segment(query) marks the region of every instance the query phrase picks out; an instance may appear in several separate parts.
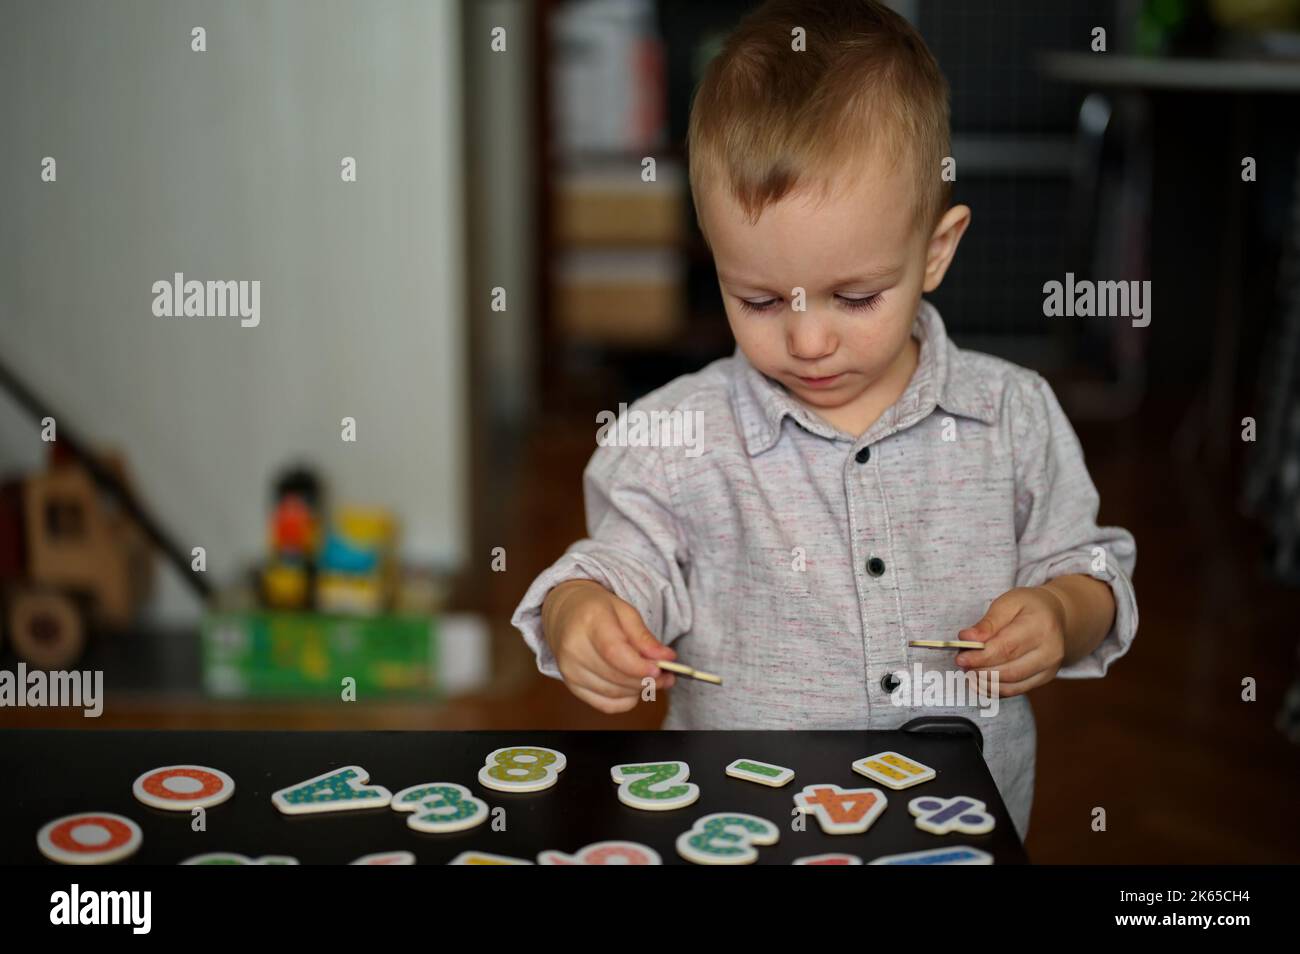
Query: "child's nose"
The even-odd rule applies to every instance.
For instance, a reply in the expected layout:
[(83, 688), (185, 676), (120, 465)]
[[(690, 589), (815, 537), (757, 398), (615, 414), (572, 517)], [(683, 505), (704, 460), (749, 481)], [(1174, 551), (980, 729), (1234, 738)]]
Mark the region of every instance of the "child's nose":
[(787, 349), (791, 356), (803, 361), (814, 361), (827, 357), (836, 350), (838, 342), (830, 323), (821, 320), (811, 312), (791, 312), (787, 321)]

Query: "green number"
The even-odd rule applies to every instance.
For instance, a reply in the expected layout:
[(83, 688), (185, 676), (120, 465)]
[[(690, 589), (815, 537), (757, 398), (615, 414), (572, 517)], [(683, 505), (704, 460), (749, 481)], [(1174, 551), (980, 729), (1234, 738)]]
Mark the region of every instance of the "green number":
[(631, 794), (639, 798), (653, 800), (675, 799), (685, 796), (690, 790), (690, 786), (686, 784), (673, 785), (661, 790), (655, 790), (653, 786), (671, 781), (682, 774), (681, 763), (654, 763), (643, 765), (627, 765), (618, 767), (624, 777), (636, 775), (644, 776), (629, 784), (628, 789)]

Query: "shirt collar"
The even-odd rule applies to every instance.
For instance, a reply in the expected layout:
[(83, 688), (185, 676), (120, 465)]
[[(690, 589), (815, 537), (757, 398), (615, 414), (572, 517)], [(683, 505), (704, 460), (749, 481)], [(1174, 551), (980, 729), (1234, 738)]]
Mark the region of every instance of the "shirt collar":
[(737, 347), (734, 358), (737, 370), (732, 379), (732, 403), (742, 428), (747, 451), (752, 457), (772, 447), (780, 437), (784, 419), (788, 416), (807, 431), (828, 439), (867, 444), (914, 424), (932, 414), (938, 406), (947, 412), (991, 424), (998, 419), (998, 408), (986, 384), (964, 368), (957, 348), (950, 340), (938, 311), (929, 303), (922, 300), (911, 332), (921, 345), (918, 366), (903, 394), (860, 439), (835, 429), (797, 401), (783, 387), (754, 368)]

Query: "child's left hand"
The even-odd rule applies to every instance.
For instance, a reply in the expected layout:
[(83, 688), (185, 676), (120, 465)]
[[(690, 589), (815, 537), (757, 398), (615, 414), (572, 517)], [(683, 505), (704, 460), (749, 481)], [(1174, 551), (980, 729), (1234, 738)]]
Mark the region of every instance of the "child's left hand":
[(994, 600), (982, 620), (958, 633), (958, 639), (987, 643), (983, 650), (965, 650), (957, 654), (955, 661), (960, 668), (972, 673), (997, 671), (999, 695), (1003, 698), (1022, 694), (1053, 679), (1064, 662), (1066, 647), (1066, 607), (1061, 597), (1047, 586), (1014, 588)]

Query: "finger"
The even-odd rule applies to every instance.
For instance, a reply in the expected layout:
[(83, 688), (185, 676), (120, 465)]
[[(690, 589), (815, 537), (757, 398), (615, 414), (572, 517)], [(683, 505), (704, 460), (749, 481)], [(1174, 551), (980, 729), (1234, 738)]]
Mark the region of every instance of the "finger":
[(633, 646), (639, 654), (650, 659), (675, 660), (676, 652), (658, 640), (646, 626), (639, 612), (629, 604), (624, 603), (615, 608), (624, 630), (629, 636)]
[(675, 684), (675, 678), (673, 674), (665, 672), (661, 672), (655, 677), (646, 676), (635, 680), (629, 680), (620, 676), (616, 679), (610, 678), (607, 673), (618, 675), (612, 670), (603, 670), (599, 668), (587, 667), (585, 671), (602, 680), (604, 686), (617, 688), (621, 696), (640, 695), (646, 688), (648, 680), (652, 680), (656, 691), (671, 689)]
[(1006, 683), (999, 680), (999, 696), (1004, 697), (1010, 697), (1023, 694), (1050, 681), (1056, 674), (1050, 670), (1042, 670), (1027, 679), (1018, 682)]
[(1024, 681), (1050, 668), (1049, 653), (1039, 648), (1035, 648), (1007, 664), (995, 670), (998, 676), (999, 685), (1009, 685)]
[[(673, 674), (664, 671), (654, 678), (653, 682), (656, 690), (664, 690), (671, 689), (675, 684), (675, 678)], [(644, 690), (644, 682), (642, 687)]]
[(578, 663), (589, 671), (601, 676), (606, 682), (622, 687), (626, 693), (641, 693), (645, 688), (648, 680), (652, 679), (656, 690), (670, 689), (676, 682), (672, 674), (656, 669), (652, 663), (632, 653), (640, 663), (650, 666), (654, 673), (638, 677), (630, 677), (614, 668), (592, 648), (578, 656)]
[(580, 686), (571, 685), (570, 689), (577, 698), (600, 711), (609, 714), (616, 714), (630, 711), (637, 703), (637, 697), (621, 699), (614, 699), (594, 693)]
[(1014, 619), (1022, 607), (1023, 603), (1016, 594), (1016, 590), (1012, 590), (993, 600), (982, 618), (972, 626), (958, 632), (958, 639), (987, 642), (1000, 630)]
[(1026, 620), (1019, 620), (1004, 627), (994, 636), (987, 641), (984, 649), (961, 651), (954, 660), (958, 666), (969, 671), (976, 671), (996, 669), (1016, 659), (1032, 649), (1035, 644), (1035, 630)]
[[(632, 692), (641, 686), (642, 679), (655, 676), (658, 671), (653, 665), (631, 649), (628, 638), (620, 626), (617, 614), (607, 610), (591, 623), (587, 639), (574, 647), (574, 657), (577, 662), (611, 682), (621, 685)], [(629, 667), (636, 671), (631, 672), (625, 671)]]
[(593, 648), (590, 655), (579, 658), (580, 664), (589, 672), (599, 677), (605, 682), (618, 687), (623, 693), (628, 694), (639, 692), (643, 685), (643, 679), (653, 678), (649, 676), (639, 678), (626, 675), (607, 663)]
[(572, 668), (571, 673), (565, 674), (566, 682), (586, 688), (598, 694), (611, 698), (635, 697), (640, 691), (641, 683), (633, 681), (629, 684), (619, 682), (612, 679), (602, 670), (579, 659)]
[(624, 683), (629, 679), (639, 684), (641, 679), (658, 676), (659, 670), (655, 663), (641, 655), (634, 647), (631, 637), (622, 628), (611, 632), (601, 633), (593, 639), (592, 644), (601, 661), (617, 675), (609, 677)]

